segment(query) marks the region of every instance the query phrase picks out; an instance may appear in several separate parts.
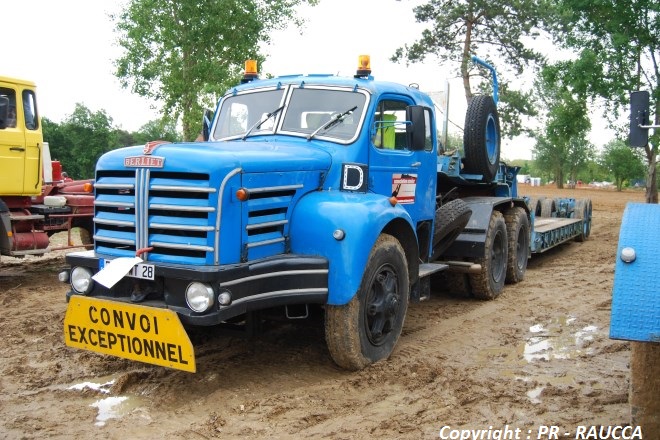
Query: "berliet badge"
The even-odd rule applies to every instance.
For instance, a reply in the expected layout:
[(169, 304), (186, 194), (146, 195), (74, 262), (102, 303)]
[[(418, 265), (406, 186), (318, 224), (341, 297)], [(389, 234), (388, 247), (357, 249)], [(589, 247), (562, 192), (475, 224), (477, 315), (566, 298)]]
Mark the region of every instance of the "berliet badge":
[(157, 156), (133, 156), (129, 157), (124, 157), (124, 167), (141, 167), (158, 168), (162, 168), (164, 165), (165, 158)]
[(143, 149), (143, 156), (132, 156), (124, 158), (124, 167), (137, 167), (158, 168), (162, 168), (164, 165), (165, 157), (151, 156), (155, 149), (162, 144), (169, 143), (168, 141), (151, 141), (146, 143)]

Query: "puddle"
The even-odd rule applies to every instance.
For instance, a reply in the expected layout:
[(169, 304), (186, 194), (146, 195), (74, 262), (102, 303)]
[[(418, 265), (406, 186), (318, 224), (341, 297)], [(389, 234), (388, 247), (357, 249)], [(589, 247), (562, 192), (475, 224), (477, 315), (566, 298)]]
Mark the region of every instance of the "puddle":
[(533, 389), (527, 392), (527, 395), (532, 404), (540, 404), (541, 402), (540, 396), (542, 392), (545, 388), (545, 386), (541, 386)]
[(533, 336), (528, 337), (523, 350), (523, 358), (528, 362), (532, 362), (541, 360), (546, 361), (553, 359), (570, 359), (594, 353), (588, 346), (593, 339), (599, 328), (591, 324), (581, 329), (573, 329), (576, 318), (569, 316), (552, 319), (547, 325), (540, 324), (536, 324), (530, 327), (529, 331)]
[[(98, 412), (95, 423), (95, 426), (101, 427), (105, 425), (108, 420), (119, 418), (127, 414), (141, 404), (141, 398), (134, 396), (108, 396), (94, 401), (89, 406), (97, 408)], [(67, 389), (82, 391), (89, 389), (102, 394), (109, 394), (112, 386), (115, 382), (115, 378), (99, 378), (99, 382), (85, 381), (68, 387)]]
[(110, 393), (110, 389), (116, 380), (113, 378), (108, 380), (106, 379), (102, 379), (108, 381), (99, 383), (86, 381), (81, 383), (70, 386), (68, 389), (71, 389), (81, 391), (88, 389), (106, 394)]
[(120, 404), (128, 400), (128, 397), (120, 396), (115, 397), (111, 396), (103, 399), (98, 400), (89, 405), (98, 409), (98, 414), (96, 418), (95, 426), (104, 426), (107, 420), (120, 417), (122, 415), (119, 411)]

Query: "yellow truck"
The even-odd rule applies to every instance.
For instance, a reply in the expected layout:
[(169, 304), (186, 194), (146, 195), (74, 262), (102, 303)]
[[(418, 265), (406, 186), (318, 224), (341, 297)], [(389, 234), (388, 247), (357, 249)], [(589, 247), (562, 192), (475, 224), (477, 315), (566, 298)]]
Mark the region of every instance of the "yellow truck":
[(80, 226), (92, 233), (93, 195), (92, 180), (74, 181), (65, 177), (60, 163), (51, 159), (48, 144), (44, 142), (40, 117), (38, 111), (36, 95), (36, 85), (30, 81), (0, 76), (0, 255), (19, 257), (46, 253), (50, 250), (49, 237), (59, 231), (69, 231), (68, 247), (72, 242), (70, 235), (72, 227)]

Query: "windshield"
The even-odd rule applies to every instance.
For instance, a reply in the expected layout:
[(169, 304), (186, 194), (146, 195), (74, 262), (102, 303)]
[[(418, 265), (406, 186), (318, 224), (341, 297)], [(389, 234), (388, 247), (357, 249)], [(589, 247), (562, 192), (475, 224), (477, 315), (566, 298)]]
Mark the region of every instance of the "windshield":
[(327, 139), (344, 143), (352, 142), (357, 135), (362, 121), (368, 93), (346, 88), (315, 88), (308, 86), (302, 88), (296, 85), (278, 89), (262, 89), (226, 97), (223, 101), (214, 132), (213, 139), (223, 139), (239, 137), (244, 139), (248, 136), (282, 133), (312, 139)]
[[(281, 105), (284, 95), (284, 89), (263, 90), (256, 93), (246, 93), (228, 97), (223, 102), (217, 124), (214, 131), (214, 139), (220, 139), (234, 137), (242, 137), (247, 134), (251, 127), (253, 128), (250, 134), (255, 134), (266, 131), (272, 132), (274, 127), (275, 118), (267, 116)], [(263, 124), (259, 125), (260, 121), (265, 121)]]

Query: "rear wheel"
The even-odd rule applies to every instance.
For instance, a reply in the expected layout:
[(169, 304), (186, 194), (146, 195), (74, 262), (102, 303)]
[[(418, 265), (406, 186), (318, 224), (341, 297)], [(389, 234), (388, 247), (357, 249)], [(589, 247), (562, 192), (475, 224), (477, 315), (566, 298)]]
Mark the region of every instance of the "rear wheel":
[(383, 233), (376, 242), (370, 254), (358, 292), (348, 304), (341, 306), (326, 306), (325, 333), (327, 345), (333, 360), (341, 367), (352, 370), (359, 370), (376, 361), (389, 358), (402, 330), (409, 299), (409, 278), (407, 261), (402, 247), (394, 237)]
[(516, 283), (523, 280), (526, 270), (529, 252), (530, 228), (526, 211), (520, 207), (509, 208), (505, 213), (505, 221), (507, 229), (508, 243), (508, 253), (506, 283)]
[(484, 256), (475, 260), (476, 263), (481, 265), (481, 272), (469, 275), (470, 285), (474, 296), (481, 299), (493, 299), (500, 295), (503, 289), (506, 277), (507, 270), (508, 250), (507, 229), (503, 215), (497, 210), (492, 212), (486, 237)]

